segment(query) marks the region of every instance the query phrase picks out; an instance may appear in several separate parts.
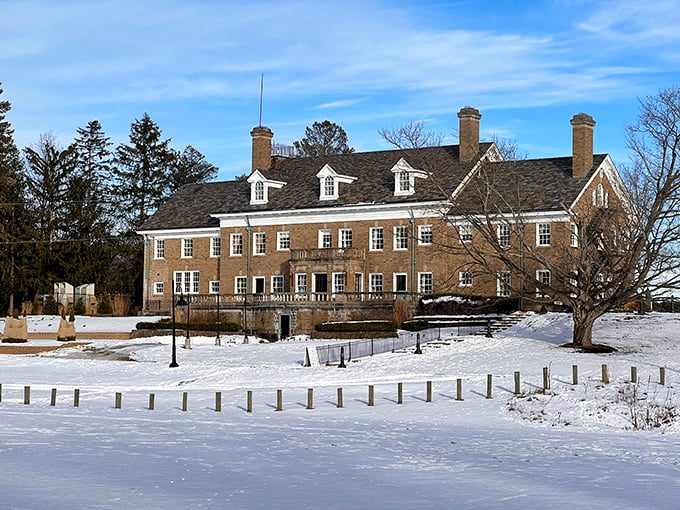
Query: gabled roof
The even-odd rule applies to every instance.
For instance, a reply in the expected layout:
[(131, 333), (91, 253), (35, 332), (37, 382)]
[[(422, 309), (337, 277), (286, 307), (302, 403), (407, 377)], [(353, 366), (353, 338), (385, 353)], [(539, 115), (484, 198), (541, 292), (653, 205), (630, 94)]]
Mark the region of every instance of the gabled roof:
[[(250, 185), (245, 179), (233, 181), (216, 182), (188, 185), (181, 188), (140, 227), (139, 232), (156, 230), (216, 227), (220, 224), (211, 214), (246, 213), (260, 211), (290, 211), (301, 209), (325, 208), (372, 203), (380, 204), (430, 202), (445, 199), (471, 171), (476, 161), (460, 162), (458, 145), (412, 149), (380, 151), (308, 158), (275, 158), (273, 169), (259, 171), (266, 179), (287, 183), (280, 189), (270, 189), (267, 204), (250, 205)], [(419, 179), (413, 194), (406, 196), (395, 196), (393, 167), (402, 158), (415, 168), (429, 172), (429, 178)], [(319, 179), (316, 174), (327, 164), (338, 174), (358, 178), (352, 183), (340, 183), (338, 198), (331, 202), (319, 200)], [(480, 157), (490, 149), (491, 143), (480, 143)]]
[[(572, 157), (566, 157), (509, 161), (487, 162), (482, 165), (477, 176), (472, 178), (454, 200), (456, 207), (451, 209), (450, 214), (480, 214), (493, 211), (500, 213), (566, 211), (571, 207), (590, 179), (606, 158), (606, 154), (594, 155), (593, 167), (585, 176), (578, 178), (572, 177)], [(490, 189), (495, 190), (486, 196), (488, 202), (484, 204), (481, 198)], [(502, 197), (496, 193), (502, 192)]]

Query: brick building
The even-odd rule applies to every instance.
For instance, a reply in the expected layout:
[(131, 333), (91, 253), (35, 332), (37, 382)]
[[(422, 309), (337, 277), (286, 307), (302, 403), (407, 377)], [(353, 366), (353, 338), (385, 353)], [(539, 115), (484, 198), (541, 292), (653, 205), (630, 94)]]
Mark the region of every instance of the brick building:
[[(565, 157), (505, 162), (496, 145), (479, 141), (480, 112), (467, 106), (458, 112), (460, 143), (456, 145), (370, 152), (310, 158), (272, 156), (272, 130), (262, 126), (252, 129), (252, 171), (247, 179), (184, 186), (138, 230), (144, 238), (144, 312), (168, 313), (171, 308), (173, 281), (178, 293), (190, 296), (193, 310), (220, 308), (222, 321), (232, 320), (264, 334), (281, 337), (312, 330), (315, 324), (326, 320), (387, 319), (402, 321), (412, 314), (420, 296), (443, 294), (506, 297), (512, 293), (511, 275), (499, 267), (490, 272), (476, 270), (464, 246), (473, 240), (473, 229), (452, 203), (474, 212), (479, 206), (479, 197), (473, 191), (482, 174), (521, 205), (525, 238), (532, 238), (547, 257), (558, 257), (573, 235), (572, 211), (616, 201), (625, 189), (609, 155), (593, 155), (593, 119), (584, 113), (573, 116), (573, 155)], [(511, 243), (511, 236), (499, 222), (498, 239)], [(549, 281), (550, 275), (537, 266), (537, 279)], [(527, 282), (528, 293), (532, 293), (533, 282)]]

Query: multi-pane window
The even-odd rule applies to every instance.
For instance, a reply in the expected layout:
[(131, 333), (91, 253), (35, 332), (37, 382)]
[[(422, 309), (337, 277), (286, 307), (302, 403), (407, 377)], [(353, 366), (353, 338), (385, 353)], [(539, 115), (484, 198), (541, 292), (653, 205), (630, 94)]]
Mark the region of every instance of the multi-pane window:
[(328, 248), (332, 248), (332, 230), (328, 229), (322, 229), (318, 231), (318, 247), (323, 249)]
[(549, 246), (551, 243), (551, 223), (537, 223), (537, 246)]
[(579, 284), (578, 283), (578, 271), (571, 271), (569, 274), (569, 284), (573, 289), (570, 293), (570, 297), (574, 298), (577, 297), (577, 293), (574, 291), (578, 289)]
[(155, 250), (154, 257), (157, 259), (163, 259), (165, 254), (165, 240), (163, 239), (156, 239), (155, 242)]
[(271, 291), (275, 294), (279, 294), (284, 292), (284, 277), (281, 275), (275, 275), (271, 277)]
[(352, 247), (352, 229), (345, 228), (339, 230), (339, 248), (348, 248)]
[(162, 295), (164, 292), (164, 282), (154, 282), (153, 293), (156, 295)]
[(408, 226), (403, 225), (399, 225), (394, 227), (394, 250), (403, 250), (408, 249)]
[(433, 276), (431, 272), (424, 272), (418, 274), (418, 293), (425, 295), (431, 295), (433, 292)]
[(277, 250), (281, 251), (285, 251), (290, 250), (290, 231), (278, 231), (277, 234)]
[(243, 276), (236, 276), (235, 279), (235, 294), (246, 294), (247, 292), (247, 277)]
[(266, 253), (266, 233), (262, 232), (256, 232), (254, 235), (254, 239), (255, 247), (254, 251), (255, 255), (262, 255)]
[(332, 293), (345, 293), (346, 277), (344, 272), (338, 272), (332, 274)]
[(230, 236), (230, 256), (243, 256), (243, 234), (239, 233), (232, 233)]
[(177, 290), (177, 292), (187, 294), (198, 294), (200, 289), (199, 285), (200, 275), (199, 271), (176, 271), (174, 274), (174, 279)]
[(472, 242), (473, 234), (472, 224), (463, 224), (458, 227), (459, 231), (459, 237), (461, 242), (465, 243)]
[(433, 225), (420, 225), (418, 228), (419, 231), (418, 236), (418, 241), (420, 245), (428, 245), (432, 244), (433, 240)]
[(468, 287), (473, 285), (473, 275), (472, 271), (460, 271), (459, 274), (459, 286), (468, 286)]
[(548, 297), (544, 289), (551, 286), (551, 272), (548, 270), (538, 270), (536, 273), (536, 280), (542, 285), (536, 289), (536, 297)]
[(511, 230), (509, 224), (499, 224), (497, 228), (497, 233), (499, 245), (503, 247), (506, 247), (510, 246), (510, 236)]
[(323, 183), (324, 184), (323, 191), (323, 197), (331, 197), (335, 196), (335, 187), (334, 178), (331, 176), (325, 176)]
[(408, 193), (411, 191), (410, 178), (408, 171), (401, 171), (398, 175), (398, 191), (404, 193)]
[(298, 294), (306, 294), (308, 289), (307, 284), (307, 273), (296, 273), (295, 278), (295, 292)]
[(369, 291), (372, 293), (383, 293), (383, 273), (373, 273), (369, 275)]
[(258, 180), (255, 184), (254, 191), (254, 200), (258, 202), (264, 201), (265, 199), (265, 187), (263, 182)]
[(573, 247), (578, 247), (579, 243), (578, 227), (576, 223), (571, 223), (570, 226), (570, 246)]
[(501, 271), (497, 273), (497, 297), (509, 297), (511, 294), (511, 276), (509, 271)]
[(209, 284), (209, 293), (212, 294), (219, 294), (220, 292), (220, 281), (210, 281)]
[(221, 238), (219, 237), (212, 237), (210, 240), (210, 256), (213, 257), (219, 257), (221, 254)]
[(372, 227), (369, 229), (370, 243), (370, 250), (384, 250), (384, 227)]
[(182, 239), (182, 250), (181, 257), (184, 258), (189, 258), (193, 257), (193, 239), (191, 238), (184, 238), (186, 239)]

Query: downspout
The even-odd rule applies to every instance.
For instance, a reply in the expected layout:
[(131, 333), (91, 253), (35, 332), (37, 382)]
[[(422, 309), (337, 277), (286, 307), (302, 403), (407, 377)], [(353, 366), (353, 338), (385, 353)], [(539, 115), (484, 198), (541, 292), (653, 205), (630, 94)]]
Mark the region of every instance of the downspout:
[(246, 283), (246, 293), (244, 296), (244, 310), (243, 314), (244, 328), (244, 343), (248, 343), (247, 328), (247, 297), (251, 287), (251, 245), (252, 229), (248, 217), (245, 216), (247, 238), (246, 247), (247, 269), (246, 274), (247, 278)]
[(525, 240), (525, 226), (522, 222), (520, 225), (520, 238), (521, 236), (520, 245), (520, 294), (519, 298), (520, 298), (519, 306), (520, 310), (524, 311), (524, 304), (525, 282), (525, 258), (524, 254)]
[(416, 238), (416, 224), (415, 219), (412, 208), (410, 208), (409, 212), (411, 228), (411, 240), (412, 238), (411, 247), (411, 264), (410, 287), (410, 292), (412, 296), (415, 291), (415, 260)]
[(149, 290), (150, 268), (150, 239), (148, 235), (144, 235), (144, 256), (145, 276), (143, 282), (144, 304), (143, 309), (148, 310), (149, 304)]

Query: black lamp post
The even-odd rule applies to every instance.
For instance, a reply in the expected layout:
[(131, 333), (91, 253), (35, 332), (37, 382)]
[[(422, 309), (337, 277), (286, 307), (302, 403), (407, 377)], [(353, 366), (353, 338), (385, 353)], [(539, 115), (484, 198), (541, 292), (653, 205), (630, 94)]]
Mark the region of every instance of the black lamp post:
[(176, 322), (175, 307), (180, 304), (175, 302), (175, 282), (173, 278), (172, 284), (172, 288), (171, 299), (172, 297), (171, 305), (172, 309), (171, 313), (172, 323), (172, 358), (169, 367), (172, 368), (180, 366), (177, 362), (176, 353)]

